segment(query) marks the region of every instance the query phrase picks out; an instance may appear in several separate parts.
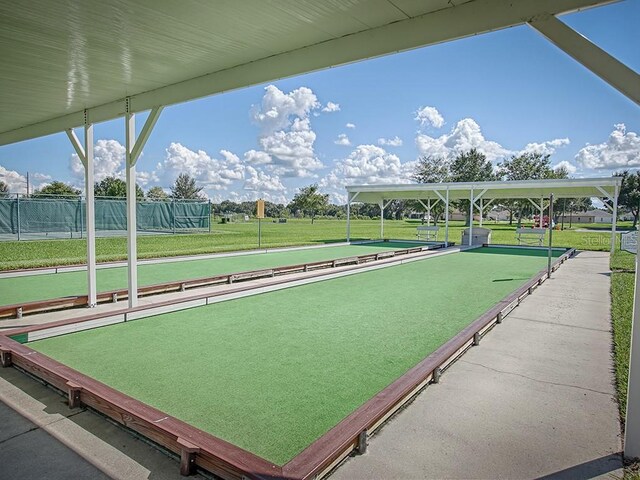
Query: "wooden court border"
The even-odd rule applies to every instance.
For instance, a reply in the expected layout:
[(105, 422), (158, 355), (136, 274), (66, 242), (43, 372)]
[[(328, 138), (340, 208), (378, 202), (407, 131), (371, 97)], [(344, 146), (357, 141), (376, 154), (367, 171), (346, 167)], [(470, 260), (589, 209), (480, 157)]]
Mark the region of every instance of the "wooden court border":
[[(336, 425), (283, 466), (276, 465), (252, 453), (189, 425), (42, 354), (11, 338), (47, 327), (52, 324), (0, 332), (0, 363), (2, 367), (15, 366), (41, 379), (67, 394), (70, 408), (84, 405), (109, 417), (179, 455), (181, 459), (180, 470), (183, 475), (192, 474), (197, 466), (226, 479), (302, 479), (320, 478), (328, 473), (354, 450), (362, 452), (366, 449), (367, 438), (420, 390), (431, 383), (437, 383), (443, 371), (469, 348), (479, 344), (484, 335), (504, 318), (549, 277), (546, 268), (537, 273), (525, 284), (504, 298), (451, 339)], [(552, 265), (552, 272), (576, 253), (575, 249), (567, 249)], [(84, 321), (96, 320), (95, 316)], [(109, 314), (96, 316), (102, 318)]]

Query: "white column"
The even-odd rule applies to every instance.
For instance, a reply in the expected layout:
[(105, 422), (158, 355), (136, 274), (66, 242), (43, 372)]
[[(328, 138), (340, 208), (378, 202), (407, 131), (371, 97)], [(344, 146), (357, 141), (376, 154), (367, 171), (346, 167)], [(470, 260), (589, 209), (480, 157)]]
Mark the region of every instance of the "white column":
[(431, 210), (431, 201), (430, 197), (427, 201), (427, 226), (430, 226)]
[(611, 237), (610, 254), (613, 255), (615, 249), (616, 243), (617, 211), (619, 188), (616, 184), (614, 193), (612, 213), (612, 224)]
[(351, 197), (350, 193), (348, 193), (347, 212), (347, 220), (346, 237), (346, 241), (350, 243), (350, 209)]
[(473, 225), (473, 207), (474, 201), (473, 188), (471, 188), (470, 193), (470, 217), (469, 234), (468, 245), (470, 246), (472, 245)]
[(95, 207), (94, 184), (94, 145), (93, 124), (85, 124), (84, 135), (85, 165), (86, 219), (87, 251), (87, 276), (88, 298), (88, 306), (92, 308), (97, 305), (96, 259), (95, 237)]
[(445, 212), (445, 247), (448, 247), (449, 229), (449, 189), (448, 186), (446, 191)]
[(633, 310), (628, 383), (625, 429), (624, 450), (624, 456), (629, 459), (640, 458), (640, 327), (638, 319), (638, 315), (640, 310), (640, 296), (638, 290), (639, 286), (640, 264), (638, 260), (638, 255), (636, 252), (636, 264), (634, 294), (634, 303)]
[(126, 149), (126, 191), (127, 213), (127, 236), (128, 270), (128, 303), (130, 308), (136, 307), (138, 303), (137, 294), (137, 255), (136, 188), (136, 181), (135, 160), (132, 154), (135, 143), (135, 115), (129, 112), (125, 115)]
[(380, 238), (384, 240), (384, 199), (381, 199), (379, 204), (380, 208), (381, 215), (380, 234)]
[(541, 199), (539, 209), (539, 228), (545, 228), (543, 227), (544, 223), (543, 221), (544, 211), (544, 197), (541, 197)]
[(480, 211), (480, 215), (479, 226), (482, 227), (483, 223), (484, 208), (483, 203), (483, 198), (481, 198), (480, 201), (480, 205), (479, 207)]

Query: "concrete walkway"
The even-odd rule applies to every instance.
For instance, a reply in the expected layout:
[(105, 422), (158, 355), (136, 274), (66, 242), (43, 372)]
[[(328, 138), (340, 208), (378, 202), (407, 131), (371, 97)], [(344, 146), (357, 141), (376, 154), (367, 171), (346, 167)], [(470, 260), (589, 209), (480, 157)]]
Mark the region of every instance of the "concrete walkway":
[(443, 375), (440, 384), (430, 386), (371, 439), (366, 455), (350, 458), (332, 474), (332, 479), (497, 478), (611, 478), (611, 472), (621, 477), (621, 442), (611, 358), (609, 254), (597, 252), (580, 252), (576, 258), (565, 263), (551, 279), (529, 297), (475, 347), (468, 352)]

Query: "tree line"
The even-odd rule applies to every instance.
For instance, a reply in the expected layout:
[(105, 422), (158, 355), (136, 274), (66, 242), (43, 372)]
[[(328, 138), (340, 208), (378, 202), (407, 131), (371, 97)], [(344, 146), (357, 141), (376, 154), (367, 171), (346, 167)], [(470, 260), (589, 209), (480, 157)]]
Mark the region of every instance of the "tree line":
[[(478, 149), (471, 149), (450, 159), (440, 156), (424, 156), (419, 159), (412, 176), (413, 181), (424, 183), (536, 180), (569, 178), (569, 173), (564, 167), (552, 169), (550, 156), (537, 153), (525, 153), (514, 155), (494, 166)], [(329, 203), (329, 194), (321, 193), (317, 183), (299, 189), (288, 204), (265, 201), (265, 216), (272, 218), (294, 216), (310, 217), (312, 224), (317, 216), (340, 218), (346, 216), (346, 206)], [(160, 186), (153, 186), (145, 192), (136, 184), (136, 197), (151, 200), (189, 199), (204, 199), (203, 188), (198, 186), (195, 179), (184, 173), (179, 175), (167, 194)], [(619, 209), (632, 213), (635, 227), (640, 216), (640, 171), (624, 171), (613, 173), (623, 178), (618, 203)], [(527, 200), (502, 200), (496, 206), (500, 209), (508, 212), (510, 224), (515, 220), (520, 221), (538, 212)], [(32, 193), (32, 197), (78, 198), (81, 191), (63, 182), (55, 181)], [(425, 208), (420, 202), (408, 200), (394, 200), (385, 208), (384, 215), (385, 219), (400, 219), (410, 212), (424, 212)], [(95, 196), (121, 198), (126, 196), (126, 182), (115, 177), (108, 177), (95, 184)], [(212, 206), (212, 214), (232, 214), (256, 215), (256, 203), (252, 201), (236, 202), (225, 200)], [(593, 208), (591, 199), (586, 198), (557, 199), (553, 209), (559, 214), (563, 212), (581, 212)], [(378, 204), (353, 204), (352, 211), (353, 217), (379, 217), (380, 211)], [(466, 214), (468, 223), (469, 200), (459, 200), (451, 203), (453, 207)], [(444, 206), (441, 201), (430, 209), (435, 222), (444, 216)], [(9, 188), (5, 182), (0, 181), (0, 197), (9, 196)]]

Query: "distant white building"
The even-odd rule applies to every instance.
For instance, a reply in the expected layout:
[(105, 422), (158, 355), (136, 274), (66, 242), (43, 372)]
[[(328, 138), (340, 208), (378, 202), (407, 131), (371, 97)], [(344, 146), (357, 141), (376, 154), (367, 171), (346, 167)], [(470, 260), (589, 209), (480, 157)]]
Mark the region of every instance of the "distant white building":
[(584, 212), (576, 212), (570, 213), (566, 212), (559, 218), (558, 223), (562, 222), (585, 223), (597, 223), (602, 224), (611, 223), (612, 219), (612, 215), (610, 212), (602, 210), (591, 210)]

